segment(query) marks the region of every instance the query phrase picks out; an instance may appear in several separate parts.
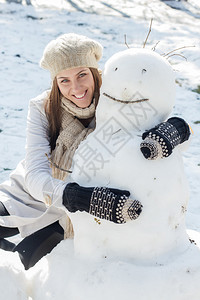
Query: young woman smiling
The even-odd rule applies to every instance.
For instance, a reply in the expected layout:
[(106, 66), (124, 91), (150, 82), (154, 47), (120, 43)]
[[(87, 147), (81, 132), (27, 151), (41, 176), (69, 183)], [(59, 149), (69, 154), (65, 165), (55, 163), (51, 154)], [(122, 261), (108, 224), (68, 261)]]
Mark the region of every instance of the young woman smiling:
[(82, 108), (88, 107), (91, 103), (93, 97), (94, 91), (94, 81), (92, 73), (89, 68), (85, 68), (80, 67), (69, 70), (64, 70), (62, 71), (56, 76), (57, 80), (58, 87), (63, 96), (71, 101), (79, 107)]

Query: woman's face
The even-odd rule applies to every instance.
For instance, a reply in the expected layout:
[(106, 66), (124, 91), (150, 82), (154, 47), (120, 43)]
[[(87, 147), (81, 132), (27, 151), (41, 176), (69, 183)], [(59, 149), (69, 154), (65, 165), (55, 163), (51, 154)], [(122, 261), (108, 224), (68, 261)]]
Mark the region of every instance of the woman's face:
[(83, 67), (78, 67), (68, 70), (64, 70), (58, 73), (57, 77), (56, 75), (57, 81), (58, 86), (60, 90), (60, 91), (64, 97), (71, 101), (79, 107), (84, 108), (88, 107), (91, 103), (93, 98), (94, 90), (94, 81), (93, 76), (89, 68)]

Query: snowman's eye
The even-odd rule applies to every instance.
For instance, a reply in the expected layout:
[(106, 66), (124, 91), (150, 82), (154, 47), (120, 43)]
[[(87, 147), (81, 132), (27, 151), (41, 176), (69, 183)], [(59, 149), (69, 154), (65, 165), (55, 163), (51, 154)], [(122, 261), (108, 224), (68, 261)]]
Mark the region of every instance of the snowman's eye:
[(146, 69), (142, 69), (142, 74), (146, 72), (148, 71)]
[(116, 67), (115, 70), (116, 71), (119, 69)]

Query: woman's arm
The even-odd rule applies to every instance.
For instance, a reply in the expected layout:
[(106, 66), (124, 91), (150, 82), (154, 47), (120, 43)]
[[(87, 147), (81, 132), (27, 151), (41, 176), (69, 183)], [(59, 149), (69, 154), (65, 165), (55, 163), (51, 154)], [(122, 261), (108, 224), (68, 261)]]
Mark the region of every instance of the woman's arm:
[(29, 106), (27, 121), (27, 135), (26, 146), (25, 169), (25, 181), (28, 191), (34, 198), (43, 202), (48, 206), (55, 204), (59, 206), (62, 204), (62, 195), (66, 182), (53, 178), (51, 173), (51, 169), (47, 158), (45, 154), (50, 155), (50, 148), (48, 134), (48, 121), (45, 114), (44, 109), (44, 103), (45, 95), (43, 94), (37, 98), (30, 101)]

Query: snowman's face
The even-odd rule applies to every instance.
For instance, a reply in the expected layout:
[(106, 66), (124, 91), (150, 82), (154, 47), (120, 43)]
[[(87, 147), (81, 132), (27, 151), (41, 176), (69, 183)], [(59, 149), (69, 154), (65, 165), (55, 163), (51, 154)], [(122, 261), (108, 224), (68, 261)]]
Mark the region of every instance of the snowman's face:
[[(173, 69), (166, 59), (165, 59), (158, 54), (151, 50), (143, 49), (136, 49), (132, 48), (115, 54), (106, 62), (103, 74), (103, 82), (101, 90), (101, 95), (104, 95), (107, 99), (109, 114), (112, 114), (116, 116), (116, 111), (121, 109), (122, 106), (127, 106), (126, 111), (130, 109), (136, 112), (139, 108), (140, 110), (139, 114), (141, 115), (142, 111), (146, 114), (140, 119), (139, 129), (143, 129), (146, 127), (150, 126), (150, 120), (148, 119), (154, 115), (155, 125), (156, 122), (164, 120), (170, 113), (173, 108), (175, 100), (175, 78)], [(147, 114), (148, 110), (152, 110), (154, 112), (148, 118)]]

